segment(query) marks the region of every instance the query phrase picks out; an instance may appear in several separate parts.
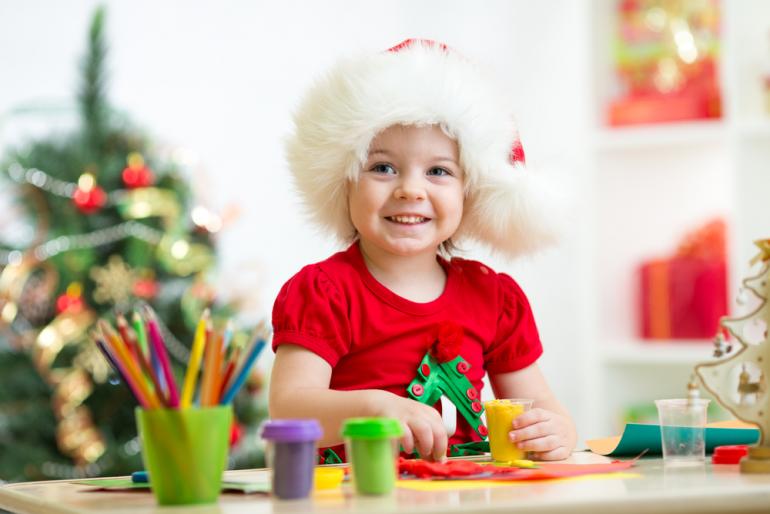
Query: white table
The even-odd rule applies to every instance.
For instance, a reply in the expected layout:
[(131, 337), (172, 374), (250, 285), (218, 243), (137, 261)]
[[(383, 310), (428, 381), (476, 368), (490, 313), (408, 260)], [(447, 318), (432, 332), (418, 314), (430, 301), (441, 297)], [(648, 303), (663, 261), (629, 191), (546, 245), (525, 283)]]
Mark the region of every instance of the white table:
[[(159, 508), (148, 491), (124, 492), (89, 492), (92, 488), (63, 481), (34, 482), (11, 484), (0, 487), (0, 506), (13, 512), (36, 514), (156, 513), (191, 512), (198, 514), (323, 513), (331, 514), (396, 512), (400, 514), (456, 513), (601, 513), (770, 512), (770, 475), (741, 475), (736, 466), (713, 466), (709, 463), (697, 467), (677, 468), (665, 467), (660, 458), (641, 459), (636, 467), (619, 475), (589, 478), (583, 477), (550, 481), (509, 483), (502, 486), (436, 491), (422, 491), (400, 488), (388, 497), (363, 497), (355, 495), (347, 484), (338, 489), (316, 492), (311, 499), (292, 501), (276, 500), (264, 495), (223, 494), (215, 505), (197, 507)], [(267, 470), (227, 471), (227, 480), (256, 481), (265, 479)], [(580, 452), (573, 455), (571, 462), (608, 462), (605, 457)]]

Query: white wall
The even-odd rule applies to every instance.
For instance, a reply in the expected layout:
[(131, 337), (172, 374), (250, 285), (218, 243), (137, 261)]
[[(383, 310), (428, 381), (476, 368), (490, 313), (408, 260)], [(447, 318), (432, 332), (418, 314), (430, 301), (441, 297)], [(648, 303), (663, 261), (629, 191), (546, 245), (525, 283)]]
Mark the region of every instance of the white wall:
[[(234, 204), (242, 211), (239, 219), (220, 235), (222, 289), (226, 292), (250, 287), (252, 317), (269, 317), (273, 298), (284, 281), (304, 264), (326, 258), (336, 247), (303, 219), (282, 155), (282, 139), (289, 127), (289, 114), (311, 79), (339, 56), (356, 51), (380, 51), (410, 36), (440, 40), (494, 69), (514, 99), (529, 164), (547, 169), (570, 189), (577, 189), (577, 150), (584, 143), (587, 123), (586, 92), (586, 9), (574, 1), (377, 1), (180, 1), (120, 0), (108, 3), (108, 23), (111, 101), (162, 142), (184, 150), (195, 157), (192, 169), (203, 203), (220, 210)], [(0, 0), (0, 117), (0, 147), (48, 126), (24, 117), (6, 115), (15, 107), (40, 101), (69, 102), (79, 79), (76, 65), (84, 50), (86, 30), (96, 1)], [(581, 428), (587, 421), (581, 415), (584, 354), (577, 333), (586, 304), (575, 265), (582, 222), (578, 212), (572, 233), (562, 246), (531, 259), (510, 264), (492, 260), (493, 266), (513, 274), (530, 296), (547, 350), (541, 364), (557, 393), (577, 416)]]

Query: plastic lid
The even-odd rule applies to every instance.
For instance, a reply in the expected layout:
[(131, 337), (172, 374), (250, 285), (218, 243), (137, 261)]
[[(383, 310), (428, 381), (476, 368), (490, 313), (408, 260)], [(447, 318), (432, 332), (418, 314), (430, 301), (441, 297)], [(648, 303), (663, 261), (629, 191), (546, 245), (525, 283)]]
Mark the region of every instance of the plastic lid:
[(748, 451), (748, 445), (726, 445), (715, 447), (712, 457), (712, 464), (738, 464), (743, 457), (747, 455)]
[(345, 421), (342, 430), (342, 437), (363, 438), (383, 438), (400, 437), (403, 433), (403, 429), (401, 424), (396, 418), (388, 418), (370, 417), (368, 418), (352, 418)]
[(275, 441), (286, 442), (316, 441), (322, 436), (322, 428), (316, 419), (279, 419), (266, 421), (262, 426), (261, 433), (262, 438)]

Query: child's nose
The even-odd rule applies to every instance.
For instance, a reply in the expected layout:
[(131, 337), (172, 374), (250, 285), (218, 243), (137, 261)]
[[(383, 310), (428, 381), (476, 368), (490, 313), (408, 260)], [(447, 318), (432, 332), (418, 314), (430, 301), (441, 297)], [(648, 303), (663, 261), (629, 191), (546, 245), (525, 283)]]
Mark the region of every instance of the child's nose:
[(406, 176), (403, 177), (395, 191), (395, 194), (398, 199), (405, 200), (422, 200), (427, 197), (425, 187), (421, 179), (417, 177)]

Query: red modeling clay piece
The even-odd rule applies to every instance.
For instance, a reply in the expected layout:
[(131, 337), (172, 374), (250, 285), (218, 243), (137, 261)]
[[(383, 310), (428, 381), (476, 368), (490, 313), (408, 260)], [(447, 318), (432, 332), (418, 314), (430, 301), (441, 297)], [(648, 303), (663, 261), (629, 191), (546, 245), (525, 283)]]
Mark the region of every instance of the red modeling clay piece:
[(399, 458), (399, 474), (406, 474), (425, 479), (449, 479), (461, 477), (465, 479), (478, 479), (508, 481), (521, 480), (543, 480), (591, 474), (609, 473), (626, 470), (635, 464), (635, 460), (625, 461), (614, 461), (610, 463), (600, 464), (542, 463), (538, 463), (538, 468), (525, 468), (497, 466), (492, 464), (481, 464), (474, 462), (462, 460), (450, 460), (442, 463), (430, 462), (419, 459), (409, 459)]

